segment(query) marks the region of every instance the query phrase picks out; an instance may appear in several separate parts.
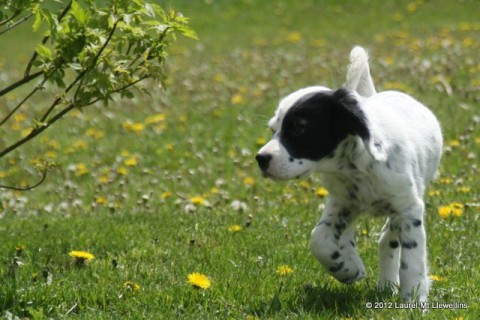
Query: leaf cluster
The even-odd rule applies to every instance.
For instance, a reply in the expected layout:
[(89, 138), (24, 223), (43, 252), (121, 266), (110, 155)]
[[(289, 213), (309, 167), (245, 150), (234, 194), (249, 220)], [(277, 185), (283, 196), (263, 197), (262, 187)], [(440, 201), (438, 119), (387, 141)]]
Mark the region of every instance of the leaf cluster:
[(23, 77), (0, 90), (0, 98), (15, 89), (33, 81), (38, 81), (31, 91), (4, 115), (0, 115), (0, 128), (33, 96), (48, 87), (54, 96), (53, 102), (49, 105), (45, 105), (33, 120), (34, 126), (29, 134), (11, 145), (0, 151), (0, 158), (32, 139), (70, 111), (76, 108), (82, 108), (101, 101), (105, 106), (111, 103), (115, 94), (119, 94), (121, 98), (133, 98), (136, 91), (145, 92), (140, 85), (141, 81), (150, 78), (161, 82), (166, 78), (163, 66), (167, 55), (165, 50), (178, 35), (195, 38), (195, 33), (188, 26), (188, 19), (173, 10), (165, 10), (157, 4), (143, 0), (112, 0), (102, 1), (84, 0), (56, 1), (30, 0), (10, 1), (1, 1), (0, 12), (0, 35), (11, 32), (21, 24), (30, 21), (34, 32), (42, 32), (43, 38), (35, 47), (23, 73)]

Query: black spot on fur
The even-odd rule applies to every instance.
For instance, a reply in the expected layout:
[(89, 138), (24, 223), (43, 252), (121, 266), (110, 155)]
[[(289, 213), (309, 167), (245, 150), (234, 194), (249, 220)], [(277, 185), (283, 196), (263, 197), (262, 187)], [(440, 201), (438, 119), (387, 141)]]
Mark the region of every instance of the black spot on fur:
[(408, 269), (408, 265), (403, 261), (401, 261), (400, 267), (402, 270), (406, 270)]
[(350, 241), (351, 246), (355, 248), (355, 242), (354, 241)]
[(294, 158), (293, 157), (289, 157), (289, 161), (292, 162), (294, 162)]
[(344, 264), (343, 260), (342, 262), (338, 263), (336, 266), (332, 267), (329, 268), (329, 271), (333, 273), (337, 272), (343, 268)]
[(413, 241), (408, 241), (402, 242), (402, 248), (407, 249), (412, 249), (417, 247), (418, 245), (416, 241), (412, 240)]
[(414, 219), (413, 222), (413, 226), (415, 227), (419, 227), (420, 225), (421, 227), (422, 221), (418, 219)]
[(391, 240), (389, 244), (390, 248), (395, 249), (399, 247), (399, 242), (395, 240)]
[(339, 251), (336, 251), (332, 253), (331, 258), (333, 260), (335, 260), (339, 258), (340, 256), (340, 255)]
[(332, 155), (337, 146), (350, 135), (356, 135), (367, 141), (370, 137), (365, 115), (358, 105), (357, 100), (352, 96), (348, 90), (342, 88), (335, 91), (321, 92), (316, 92), (308, 94), (300, 98), (288, 111), (283, 120), (280, 138), (280, 142), (287, 150), (291, 156), (297, 159), (307, 159), (316, 161), (322, 158)]

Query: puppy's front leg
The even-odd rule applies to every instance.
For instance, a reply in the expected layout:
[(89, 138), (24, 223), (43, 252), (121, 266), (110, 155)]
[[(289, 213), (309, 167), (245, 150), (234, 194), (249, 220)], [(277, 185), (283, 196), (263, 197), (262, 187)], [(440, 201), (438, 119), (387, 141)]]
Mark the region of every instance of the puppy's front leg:
[(356, 251), (353, 236), (354, 234), (352, 224), (354, 217), (353, 213), (348, 209), (335, 206), (329, 201), (321, 218), (317, 225), (312, 231), (311, 238), (310, 248), (312, 252), (317, 259), (322, 264), (326, 271), (338, 280), (344, 283), (351, 283), (361, 279), (365, 276), (365, 268), (361, 259)]

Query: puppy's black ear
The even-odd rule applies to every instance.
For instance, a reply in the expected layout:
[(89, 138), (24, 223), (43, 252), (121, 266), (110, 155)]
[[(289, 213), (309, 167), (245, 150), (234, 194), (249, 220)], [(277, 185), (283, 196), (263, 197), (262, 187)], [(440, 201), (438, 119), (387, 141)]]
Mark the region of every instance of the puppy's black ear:
[(336, 110), (342, 114), (338, 119), (341, 119), (339, 125), (350, 134), (353, 135), (357, 135), (364, 140), (369, 140), (370, 136), (370, 132), (368, 126), (368, 122), (363, 112), (359, 106), (359, 103), (353, 94), (348, 90), (344, 88), (340, 88), (333, 93), (333, 99), (336, 101), (340, 108), (340, 110)]

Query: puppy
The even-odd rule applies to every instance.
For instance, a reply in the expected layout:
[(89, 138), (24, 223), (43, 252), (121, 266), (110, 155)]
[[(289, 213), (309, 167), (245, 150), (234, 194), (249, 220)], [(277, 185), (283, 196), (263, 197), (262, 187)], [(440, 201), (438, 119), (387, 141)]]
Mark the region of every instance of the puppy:
[(362, 47), (355, 47), (350, 54), (350, 63), (345, 87), (335, 90), (321, 86), (307, 87), (294, 92), (283, 99), (268, 124), (273, 133), (271, 140), (259, 150), (256, 159), (263, 175), (270, 178), (280, 180), (305, 177), (319, 171), (329, 194), (324, 211), (312, 232), (310, 247), (312, 252), (328, 273), (343, 283), (352, 283), (365, 277), (365, 268), (355, 248), (353, 221), (361, 214), (365, 212), (375, 216), (386, 216), (387, 220), (382, 230), (379, 242), (379, 287), (395, 290), (399, 285), (403, 299), (425, 301), (428, 295), (427, 260), (423, 194), (439, 165), (443, 141), (440, 126), (432, 112), (409, 95), (395, 91), (376, 92), (370, 73), (367, 52)]

